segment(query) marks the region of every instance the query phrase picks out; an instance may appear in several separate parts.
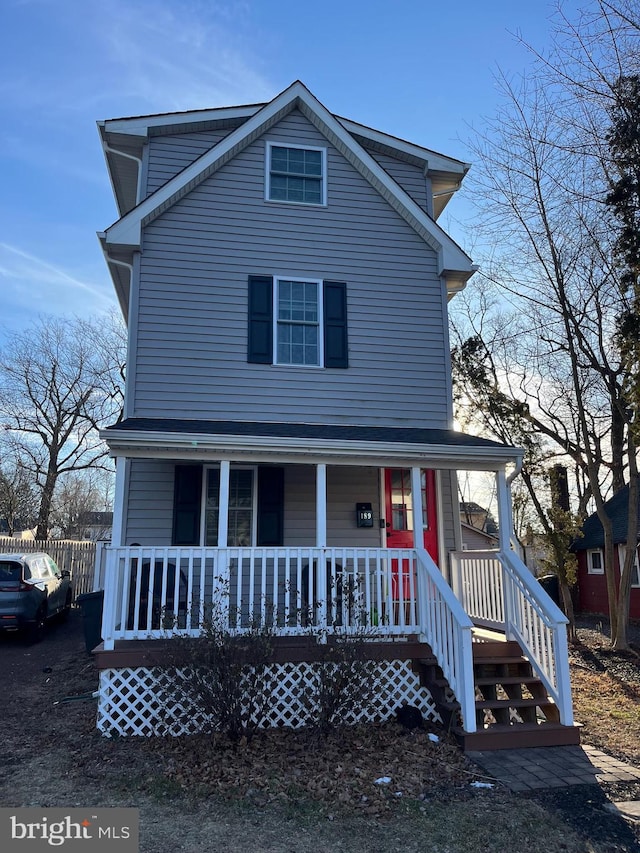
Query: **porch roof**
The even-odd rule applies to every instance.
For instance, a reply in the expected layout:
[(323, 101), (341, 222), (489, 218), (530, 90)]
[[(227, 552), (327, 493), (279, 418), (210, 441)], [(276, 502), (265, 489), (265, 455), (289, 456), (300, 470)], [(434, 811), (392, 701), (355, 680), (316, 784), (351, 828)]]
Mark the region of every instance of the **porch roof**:
[(319, 424), (247, 422), (243, 421), (145, 418), (129, 418), (104, 429), (101, 434), (114, 456), (168, 457), (194, 459), (229, 459), (250, 458), (255, 461), (330, 462), (334, 464), (354, 464), (381, 467), (418, 465), (423, 467), (495, 469), (520, 459), (524, 451), (494, 441), (446, 429)]

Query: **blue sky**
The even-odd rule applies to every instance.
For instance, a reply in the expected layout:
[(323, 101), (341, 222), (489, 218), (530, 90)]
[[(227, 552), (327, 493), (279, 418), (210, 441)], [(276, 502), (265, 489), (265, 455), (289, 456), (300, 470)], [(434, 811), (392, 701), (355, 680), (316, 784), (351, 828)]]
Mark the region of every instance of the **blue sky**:
[[(1, 327), (24, 328), (36, 313), (94, 315), (116, 304), (95, 234), (115, 220), (116, 211), (95, 124), (101, 118), (257, 102), (269, 99), (298, 78), (333, 112), (464, 160), (471, 158), (464, 144), (470, 128), (495, 110), (497, 92), (493, 77), (498, 66), (510, 73), (522, 71), (530, 60), (514, 34), (544, 49), (555, 4), (541, 0), (525, 3), (512, 0), (452, 0), (448, 4), (426, 0), (326, 0), (318, 5), (283, 0), (1, 0), (0, 9), (0, 291), (2, 298)], [(458, 219), (464, 219), (465, 205), (453, 201), (442, 222), (464, 244), (464, 234)], [(564, 3), (569, 13), (578, 4)]]

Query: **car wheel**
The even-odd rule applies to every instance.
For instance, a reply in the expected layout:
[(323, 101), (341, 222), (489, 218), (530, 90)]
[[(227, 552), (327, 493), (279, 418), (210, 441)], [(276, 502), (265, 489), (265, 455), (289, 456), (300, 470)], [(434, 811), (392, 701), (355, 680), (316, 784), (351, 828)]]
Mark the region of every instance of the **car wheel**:
[(44, 638), (46, 623), (46, 608), (42, 607), (38, 612), (34, 623), (28, 628), (28, 641), (31, 643), (35, 643), (39, 642)]

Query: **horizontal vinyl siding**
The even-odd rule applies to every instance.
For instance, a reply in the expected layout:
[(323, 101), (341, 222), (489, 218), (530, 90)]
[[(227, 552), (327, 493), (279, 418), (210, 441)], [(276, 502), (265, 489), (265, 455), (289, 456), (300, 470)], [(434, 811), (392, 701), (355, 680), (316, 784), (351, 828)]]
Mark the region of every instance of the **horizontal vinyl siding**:
[(173, 517), (174, 481), (174, 462), (133, 458), (131, 462), (129, 482), (128, 507), (125, 529), (125, 544), (132, 544), (166, 546), (171, 545)]
[(457, 479), (455, 471), (442, 470), (441, 473), (441, 483), (442, 505), (440, 509), (442, 516), (442, 527), (444, 534), (444, 548), (448, 552), (456, 549), (456, 542), (455, 527), (459, 522), (459, 502), (457, 496)]
[[(327, 543), (328, 547), (350, 546), (380, 548), (381, 538), (378, 523), (380, 517), (378, 468), (327, 467)], [(285, 471), (285, 505), (284, 536), (285, 544), (291, 547), (314, 546), (316, 542), (316, 471), (314, 466), (286, 466)], [(356, 524), (356, 506), (357, 502), (371, 502), (374, 514), (374, 528), (358, 528)]]
[(376, 151), (369, 150), (370, 154), (380, 165), (424, 211), (428, 213), (427, 200), (427, 184), (423, 169), (406, 162)]
[[(141, 271), (135, 410), (135, 416), (211, 418), (296, 422), (395, 425), (446, 427), (448, 354), (445, 348), (442, 283), (437, 274), (436, 255), (337, 151), (328, 146), (328, 207), (264, 202), (264, 139), (259, 139), (145, 229)], [(251, 274), (285, 275), (347, 281), (349, 332), (349, 367), (346, 371), (247, 364), (247, 277)], [(264, 137), (282, 143), (326, 145), (324, 138), (296, 111), (281, 122)]]
[(220, 141), (231, 131), (225, 130), (151, 137), (148, 144), (148, 158), (146, 195), (150, 195), (161, 186), (193, 162)]
[[(380, 547), (380, 534), (378, 523), (380, 516), (378, 470), (373, 468), (327, 467), (327, 525), (329, 546)], [(175, 463), (171, 461), (132, 459), (130, 471), (130, 483), (125, 544), (171, 546), (173, 516), (174, 476)], [(285, 483), (284, 544), (289, 547), (316, 546), (316, 466), (285, 466)], [(357, 528), (355, 504), (362, 501), (371, 502), (375, 519), (373, 528)]]

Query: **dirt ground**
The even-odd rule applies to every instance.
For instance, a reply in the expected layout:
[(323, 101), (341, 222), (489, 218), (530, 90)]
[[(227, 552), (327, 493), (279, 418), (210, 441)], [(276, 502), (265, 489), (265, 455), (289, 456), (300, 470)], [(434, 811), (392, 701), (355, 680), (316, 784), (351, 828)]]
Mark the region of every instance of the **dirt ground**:
[[(42, 643), (30, 646), (17, 636), (0, 636), (0, 667), (2, 735), (0, 758), (0, 806), (127, 806), (140, 808), (141, 826), (140, 851), (148, 853), (212, 851), (282, 853), (314, 851), (456, 853), (513, 851), (536, 845), (544, 837), (546, 851), (606, 853), (640, 850), (637, 834), (604, 809), (607, 799), (640, 798), (640, 791), (588, 786), (525, 797), (514, 795), (484, 776), (437, 728), (409, 734), (395, 723), (376, 730), (352, 730), (332, 737), (325, 743), (289, 732), (271, 732), (235, 752), (210, 738), (157, 739), (101, 737), (95, 728), (97, 673), (84, 645), (80, 613), (73, 611), (68, 623), (53, 625)], [(640, 763), (640, 670), (634, 657), (612, 658), (596, 625), (583, 628), (586, 644), (572, 651), (578, 719), (585, 722), (584, 741)], [(382, 775), (393, 778), (389, 786), (373, 784)], [(492, 788), (472, 787), (473, 781), (494, 784)]]

